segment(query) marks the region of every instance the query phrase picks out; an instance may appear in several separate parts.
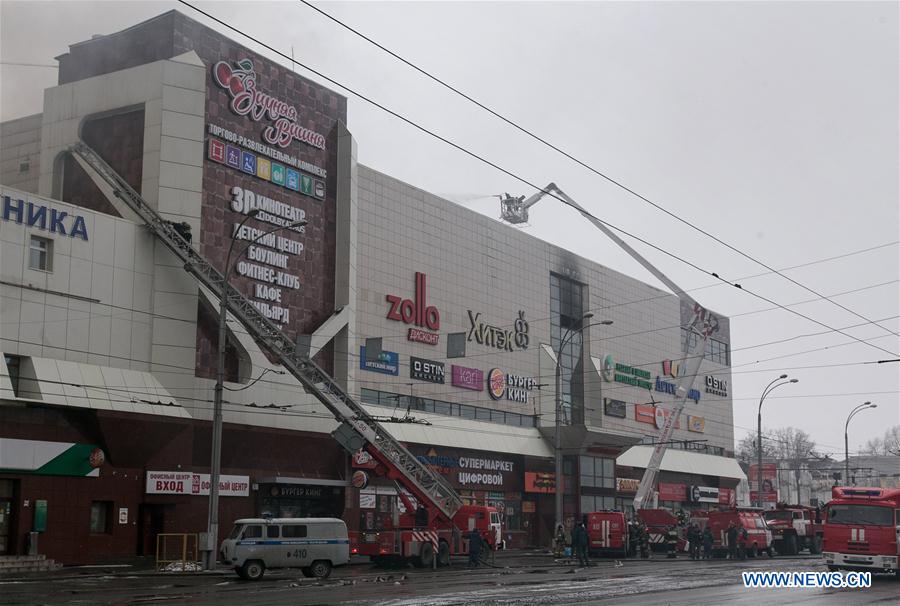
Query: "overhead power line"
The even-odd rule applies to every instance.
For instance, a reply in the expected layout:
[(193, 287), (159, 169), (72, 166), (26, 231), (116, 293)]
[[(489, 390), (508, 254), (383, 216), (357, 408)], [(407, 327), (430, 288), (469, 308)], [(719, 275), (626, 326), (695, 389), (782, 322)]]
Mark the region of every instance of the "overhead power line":
[[(350, 87), (305, 64), (300, 62), (259, 39), (195, 6), (185, 0), (179, 2), (224, 27), (250, 40), (280, 57), (297, 65), (313, 74), (387, 113), (401, 121), (426, 134), (532, 188), (558, 200), (567, 206), (576, 208), (560, 196), (537, 185), (523, 177), (421, 125)], [(601, 219), (584, 209), (576, 209), (580, 213), (591, 218), (616, 231), (637, 241), (698, 271), (710, 275), (759, 299), (782, 308), (791, 313), (823, 327), (893, 356), (900, 355), (896, 353), (836, 328), (802, 313), (788, 308), (768, 298), (721, 277), (716, 273), (701, 267), (695, 263), (684, 258), (622, 228)], [(776, 271), (766, 266), (770, 271)], [(870, 323), (869, 319), (862, 318)]]
[(875, 325), (893, 335), (900, 336), (898, 333), (838, 302), (833, 300), (732, 245), (715, 235), (673, 212), (576, 157), (558, 146), (517, 123), (403, 57), (306, 0), (298, 0), (303, 4), (373, 45), (433, 81), (458, 95), (524, 134), (550, 148), (615, 186), (632, 195), (679, 222), (704, 235), (732, 251), (790, 282), (871, 324)]

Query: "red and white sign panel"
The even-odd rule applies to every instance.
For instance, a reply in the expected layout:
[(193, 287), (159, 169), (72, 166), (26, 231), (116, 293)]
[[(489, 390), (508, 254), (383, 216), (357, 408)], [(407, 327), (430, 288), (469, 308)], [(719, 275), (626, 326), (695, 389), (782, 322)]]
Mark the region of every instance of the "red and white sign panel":
[[(167, 494), (209, 496), (211, 483), (209, 474), (202, 474), (190, 472), (148, 471), (146, 479), (146, 494)], [(220, 475), (219, 496), (249, 496), (249, 476), (225, 475)]]
[[(773, 503), (777, 503), (777, 492), (762, 492), (762, 502)], [(758, 499), (758, 491), (750, 491), (750, 498), (751, 502), (756, 503)]]
[(659, 498), (660, 501), (668, 501), (683, 502), (687, 500), (687, 488), (685, 484), (676, 484), (660, 482), (658, 486)]

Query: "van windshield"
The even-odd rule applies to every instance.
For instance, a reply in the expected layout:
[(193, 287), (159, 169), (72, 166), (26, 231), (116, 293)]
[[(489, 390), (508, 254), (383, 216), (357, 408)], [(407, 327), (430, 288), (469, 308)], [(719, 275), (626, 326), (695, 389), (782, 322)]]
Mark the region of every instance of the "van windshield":
[(235, 540), (239, 537), (240, 533), (244, 526), (240, 524), (236, 524), (233, 528), (231, 532), (228, 537), (228, 539)]
[(881, 526), (889, 526), (893, 525), (893, 521), (892, 508), (873, 505), (844, 505), (836, 504), (830, 506), (828, 510), (827, 522), (830, 524), (859, 524)]

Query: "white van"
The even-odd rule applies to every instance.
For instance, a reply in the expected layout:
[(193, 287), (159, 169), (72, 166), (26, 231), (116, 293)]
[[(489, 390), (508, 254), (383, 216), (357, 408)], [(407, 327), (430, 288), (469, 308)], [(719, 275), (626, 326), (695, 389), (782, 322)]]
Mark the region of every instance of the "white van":
[(300, 568), (305, 577), (327, 578), (330, 574), (332, 567), (347, 564), (349, 560), (349, 539), (345, 522), (335, 518), (250, 518), (237, 520), (232, 531), (221, 547), (222, 560), (233, 567), (240, 577), (250, 580), (260, 580), (267, 568)]

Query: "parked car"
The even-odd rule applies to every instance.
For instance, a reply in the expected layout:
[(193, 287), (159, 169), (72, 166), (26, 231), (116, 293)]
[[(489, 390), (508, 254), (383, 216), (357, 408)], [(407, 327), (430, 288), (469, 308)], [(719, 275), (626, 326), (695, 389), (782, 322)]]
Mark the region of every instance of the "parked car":
[(345, 522), (335, 518), (249, 518), (237, 520), (232, 531), (221, 547), (221, 555), (224, 562), (232, 566), (240, 577), (249, 580), (260, 580), (268, 568), (299, 568), (306, 577), (328, 578), (333, 567), (346, 564), (349, 560), (349, 539)]

